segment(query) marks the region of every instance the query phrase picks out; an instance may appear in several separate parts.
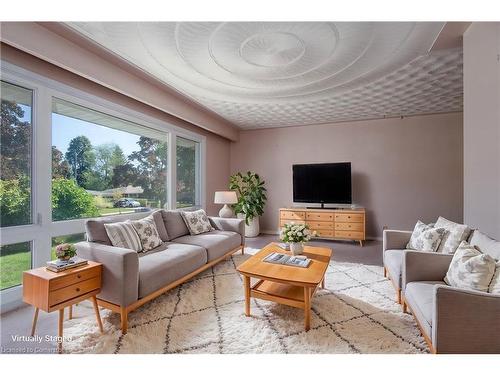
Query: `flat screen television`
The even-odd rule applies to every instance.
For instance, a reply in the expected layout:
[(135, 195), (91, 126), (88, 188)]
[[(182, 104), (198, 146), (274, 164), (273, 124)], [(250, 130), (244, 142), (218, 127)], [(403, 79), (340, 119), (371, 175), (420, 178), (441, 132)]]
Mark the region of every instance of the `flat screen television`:
[(293, 201), (305, 203), (321, 203), (323, 208), (323, 203), (334, 204), (352, 204), (351, 177), (351, 162), (343, 162), (341, 163), (303, 164), (296, 164), (292, 166), (293, 176)]

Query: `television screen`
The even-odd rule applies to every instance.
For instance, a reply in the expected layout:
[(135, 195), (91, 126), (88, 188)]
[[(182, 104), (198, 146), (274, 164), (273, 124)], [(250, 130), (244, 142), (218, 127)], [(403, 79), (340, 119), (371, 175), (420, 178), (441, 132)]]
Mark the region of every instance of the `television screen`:
[(325, 203), (348, 204), (352, 204), (351, 181), (351, 163), (347, 162), (341, 163), (313, 164), (307, 164), (293, 165), (293, 202), (314, 203)]

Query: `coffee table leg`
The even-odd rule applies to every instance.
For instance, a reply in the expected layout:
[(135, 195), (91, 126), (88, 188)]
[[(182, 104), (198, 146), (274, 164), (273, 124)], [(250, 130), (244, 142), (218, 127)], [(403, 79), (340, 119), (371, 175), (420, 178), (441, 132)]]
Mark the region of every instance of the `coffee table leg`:
[(326, 275), (325, 275), (321, 283), (321, 288), (324, 289), (325, 289), (325, 281)]
[(36, 306), (32, 323), (31, 337), (35, 335), (35, 333), (37, 322), (39, 312), (39, 308), (37, 307)]
[(246, 316), (250, 316), (250, 277), (243, 275), (244, 288), (245, 292), (245, 314)]
[(307, 332), (310, 328), (310, 319), (311, 301), (311, 297), (310, 288), (306, 287), (304, 287), (304, 317), (305, 329)]

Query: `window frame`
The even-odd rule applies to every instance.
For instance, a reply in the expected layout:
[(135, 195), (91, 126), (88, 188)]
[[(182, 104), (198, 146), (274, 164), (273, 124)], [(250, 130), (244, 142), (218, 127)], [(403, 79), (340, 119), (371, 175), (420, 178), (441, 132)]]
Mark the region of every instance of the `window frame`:
[[(32, 268), (43, 266), (50, 259), (51, 241), (52, 237), (84, 232), (86, 219), (77, 219), (52, 222), (51, 192), (52, 170), (46, 166), (52, 164), (52, 98), (59, 98), (136, 124), (163, 133), (168, 144), (167, 167), (167, 208), (176, 209), (176, 152), (177, 136), (199, 142), (200, 146), (199, 173), (199, 185), (196, 190), (200, 197), (200, 205), (205, 209), (206, 183), (206, 136), (184, 129), (170, 123), (131, 109), (60, 82), (51, 79), (2, 60), (0, 60), (0, 78), (7, 82), (33, 91), (32, 119), (32, 174), (31, 179), (32, 189), (31, 204), (32, 224), (0, 228), (0, 245), (32, 241)], [(1, 291), (1, 309), (11, 309), (21, 305), (22, 284)], [(148, 215), (148, 212), (116, 215), (115, 218), (140, 218)]]

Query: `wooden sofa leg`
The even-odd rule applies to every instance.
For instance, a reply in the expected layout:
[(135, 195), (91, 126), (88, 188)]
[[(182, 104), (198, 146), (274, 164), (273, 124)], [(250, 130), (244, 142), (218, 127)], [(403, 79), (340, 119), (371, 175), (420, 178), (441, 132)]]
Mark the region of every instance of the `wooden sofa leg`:
[(398, 289), (396, 295), (397, 303), (400, 304), (402, 303), (401, 296), (401, 289)]
[(386, 279), (387, 275), (387, 271), (385, 267), (383, 269), (383, 275)]
[(243, 256), (244, 254), (244, 245), (241, 249), (241, 252)]
[(407, 305), (403, 296), (402, 301), (402, 309), (403, 313), (407, 313)]
[(121, 307), (120, 310), (121, 324), (121, 328), (122, 334), (126, 334), (127, 333), (128, 323), (128, 315), (126, 307)]

